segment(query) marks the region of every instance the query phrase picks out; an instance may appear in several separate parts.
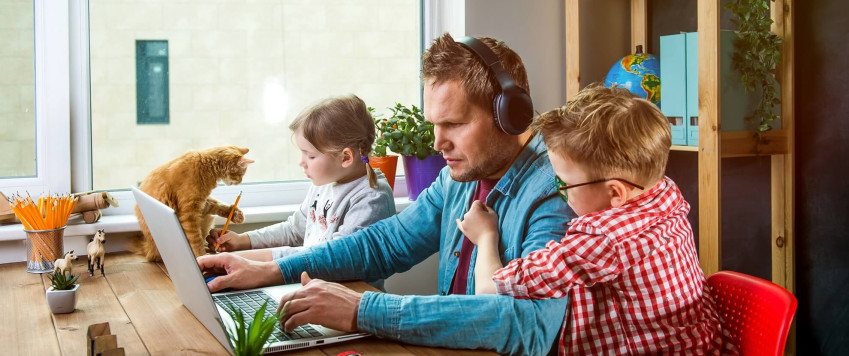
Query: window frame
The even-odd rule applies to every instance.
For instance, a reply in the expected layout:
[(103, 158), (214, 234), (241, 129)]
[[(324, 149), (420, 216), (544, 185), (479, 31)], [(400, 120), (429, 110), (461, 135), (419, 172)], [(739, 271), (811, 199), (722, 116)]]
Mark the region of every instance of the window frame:
[(35, 128), (36, 170), (35, 176), (0, 179), (0, 189), (8, 195), (18, 192), (28, 192), (32, 194), (51, 192), (63, 193), (70, 191), (70, 153), (68, 149), (70, 144), (69, 129), (69, 79), (68, 56), (69, 47), (68, 40), (69, 29), (68, 24), (68, 2), (51, 2), (47, 0), (33, 0), (33, 30), (34, 44), (35, 108), (34, 112)]

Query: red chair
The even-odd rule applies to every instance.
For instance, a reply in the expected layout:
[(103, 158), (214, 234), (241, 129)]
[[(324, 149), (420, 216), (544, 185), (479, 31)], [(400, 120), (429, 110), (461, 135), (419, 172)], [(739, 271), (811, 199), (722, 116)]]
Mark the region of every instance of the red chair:
[(720, 271), (710, 276), (707, 281), (711, 288), (711, 292), (716, 302), (721, 319), (721, 324), (724, 331), (723, 343), (735, 345), (741, 355), (783, 355), (786, 340), (797, 305), (796, 297), (781, 286), (757, 277), (730, 271)]

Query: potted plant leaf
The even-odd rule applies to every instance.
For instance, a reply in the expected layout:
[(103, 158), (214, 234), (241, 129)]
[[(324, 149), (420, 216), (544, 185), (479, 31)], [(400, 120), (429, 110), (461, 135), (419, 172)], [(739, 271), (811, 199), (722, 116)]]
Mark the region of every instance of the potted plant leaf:
[(372, 152), (369, 158), (369, 164), (373, 169), (378, 169), (382, 172), (391, 188), (394, 190), (394, 180), (395, 182), (398, 155), (392, 154), (388, 151), (388, 140), (384, 138), (384, 134), (392, 129), (388, 124), (388, 119), (384, 118), (380, 115), (375, 114), (375, 109), (369, 106), (368, 110), (372, 116), (376, 130), (376, 134), (372, 149)]
[(47, 303), (52, 313), (57, 314), (70, 313), (75, 310), (76, 300), (76, 293), (80, 285), (76, 283), (80, 275), (73, 275), (70, 270), (63, 272), (58, 272), (48, 275), (52, 285), (46, 290), (46, 297)]
[(383, 150), (388, 149), (402, 156), (405, 169), (405, 178), (410, 199), (415, 200), (419, 194), (435, 180), (439, 172), (446, 164), (444, 158), (433, 147), (435, 138), (433, 124), (425, 120), (422, 110), (414, 105), (407, 107), (397, 102), (394, 107), (390, 107), (390, 115), (386, 118), (380, 118), (375, 122), (379, 133), (375, 140), (375, 146)]
[(737, 27), (737, 39), (734, 44), (736, 49), (732, 58), (735, 69), (739, 71), (745, 91), (754, 93), (758, 98), (756, 107), (746, 120), (754, 122), (757, 127), (756, 133), (760, 143), (764, 142), (764, 133), (772, 129), (771, 123), (780, 119), (780, 106), (781, 102), (779, 85), (776, 76), (776, 71), (781, 59), (781, 47), (783, 40), (777, 35), (771, 31), (772, 20), (770, 16), (770, 3), (775, 0), (733, 0), (724, 6), (732, 12), (731, 20)]
[(276, 312), (266, 315), (265, 312), (268, 303), (266, 301), (255, 313), (252, 319), (248, 319), (242, 310), (234, 307), (232, 304), (227, 304), (224, 309), (233, 322), (233, 325), (225, 325), (227, 332), (229, 341), (235, 356), (248, 356), (263, 355), (265, 352), (265, 346), (275, 329), (275, 327), (279, 322), (279, 316)]

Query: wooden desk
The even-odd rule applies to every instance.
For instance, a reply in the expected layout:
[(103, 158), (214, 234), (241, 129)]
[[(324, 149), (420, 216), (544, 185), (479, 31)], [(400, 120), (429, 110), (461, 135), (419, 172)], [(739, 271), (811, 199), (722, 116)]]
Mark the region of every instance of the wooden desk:
[[(74, 265), (74, 273), (80, 275), (76, 309), (73, 313), (55, 315), (51, 314), (45, 300), (45, 290), (51, 284), (45, 275), (26, 273), (25, 263), (0, 264), (0, 321), (3, 331), (0, 335), (0, 355), (86, 355), (86, 332), (89, 324), (109, 322), (112, 334), (117, 335), (118, 346), (124, 348), (127, 355), (227, 355), (226, 351), (181, 303), (163, 265), (145, 262), (140, 256), (128, 253), (108, 254), (105, 260), (106, 276), (102, 278), (96, 270), (95, 277), (88, 277), (85, 256), (78, 259)], [(343, 351), (354, 350), (366, 355), (496, 355), (486, 351), (466, 351), (423, 347), (397, 343), (371, 337), (343, 343), (285, 353), (289, 355), (334, 356)], [(345, 284), (358, 291), (372, 289), (369, 285), (362, 282)]]

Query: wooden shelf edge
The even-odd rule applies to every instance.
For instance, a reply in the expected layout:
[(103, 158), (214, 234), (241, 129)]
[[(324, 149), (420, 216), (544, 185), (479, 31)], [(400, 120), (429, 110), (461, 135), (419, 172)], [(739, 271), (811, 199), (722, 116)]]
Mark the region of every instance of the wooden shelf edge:
[(694, 152), (698, 152), (699, 148), (698, 146), (693, 146), (677, 145), (673, 145), (670, 147), (670, 151), (683, 151)]
[(721, 158), (732, 157), (761, 156), (782, 155), (788, 153), (788, 134), (786, 130), (774, 130), (766, 132), (764, 136), (765, 143), (758, 144), (756, 137), (755, 131), (720, 131), (721, 146)]
[[(788, 138), (786, 130), (776, 130), (767, 132), (764, 144), (758, 145), (755, 136), (755, 131), (720, 131), (722, 158), (735, 157), (784, 155), (788, 153)], [(699, 152), (700, 146), (672, 145), (669, 151)]]

